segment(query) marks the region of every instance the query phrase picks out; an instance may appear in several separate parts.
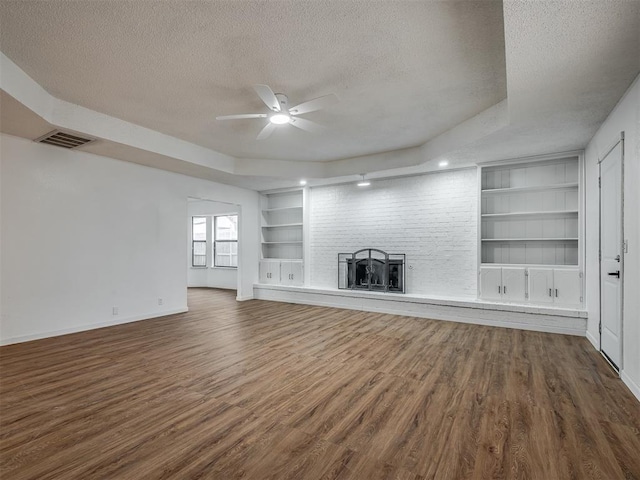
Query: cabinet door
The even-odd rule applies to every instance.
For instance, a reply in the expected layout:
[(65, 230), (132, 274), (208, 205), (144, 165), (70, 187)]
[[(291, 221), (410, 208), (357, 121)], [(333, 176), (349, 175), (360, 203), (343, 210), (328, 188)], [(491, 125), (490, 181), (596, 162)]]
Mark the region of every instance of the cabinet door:
[(291, 277), (290, 282), (291, 285), (302, 286), (304, 281), (303, 276), (303, 266), (302, 262), (291, 262), (290, 273)]
[(502, 267), (502, 299), (511, 302), (525, 302), (525, 267)]
[(571, 305), (576, 306), (581, 304), (580, 298), (581, 294), (581, 279), (578, 270), (562, 269), (554, 269), (554, 302), (559, 305)]
[(533, 303), (551, 303), (554, 301), (553, 276), (553, 269), (549, 268), (528, 268), (528, 283), (529, 301)]
[(298, 261), (281, 261), (281, 284), (286, 285), (298, 285), (298, 286), (303, 284), (302, 267), (302, 262)]
[(260, 261), (259, 267), (260, 273), (259, 277), (260, 279), (260, 283), (264, 284), (269, 283), (269, 274), (268, 276), (269, 270), (269, 262), (264, 261)]
[(265, 260), (260, 262), (260, 282), (267, 284), (276, 284), (280, 283), (280, 261)]
[(481, 298), (488, 300), (501, 300), (502, 284), (501, 267), (480, 267), (480, 276)]
[(291, 285), (291, 274), (292, 262), (288, 261), (282, 261), (280, 269), (280, 283), (283, 285)]

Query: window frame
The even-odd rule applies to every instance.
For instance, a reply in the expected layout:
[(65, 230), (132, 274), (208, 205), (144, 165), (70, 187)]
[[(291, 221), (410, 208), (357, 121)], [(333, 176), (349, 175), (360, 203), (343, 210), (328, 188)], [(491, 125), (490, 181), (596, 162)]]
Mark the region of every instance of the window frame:
[[(237, 269), (237, 265), (239, 256), (238, 245), (238, 233), (236, 229), (236, 239), (227, 239), (217, 240), (217, 223), (219, 217), (236, 217), (236, 225), (238, 225), (239, 217), (238, 213), (232, 214), (225, 214), (213, 215), (212, 248), (212, 268)], [(236, 265), (219, 265), (216, 263), (217, 257), (217, 243), (225, 243), (236, 244), (236, 254), (235, 252), (236, 261)], [(235, 255), (232, 252), (228, 254), (222, 254), (231, 258)]]
[[(207, 268), (208, 264), (207, 259), (207, 242), (208, 236), (207, 217), (202, 215), (193, 215), (191, 218), (191, 245), (192, 249), (191, 262), (191, 268)], [(204, 220), (205, 230), (205, 240), (194, 240), (194, 233), (195, 219), (200, 219)], [(204, 260), (204, 264), (195, 265), (195, 245), (196, 243), (200, 244), (204, 244)], [(202, 257), (203, 255), (199, 254), (198, 257)]]

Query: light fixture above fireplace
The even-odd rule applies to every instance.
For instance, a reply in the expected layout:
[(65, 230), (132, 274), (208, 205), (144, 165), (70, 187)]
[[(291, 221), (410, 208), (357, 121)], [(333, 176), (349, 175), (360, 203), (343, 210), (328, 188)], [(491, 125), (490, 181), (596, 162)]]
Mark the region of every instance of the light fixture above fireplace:
[(370, 181), (366, 180), (365, 178), (365, 174), (361, 174), (362, 178), (357, 184), (358, 187), (366, 187), (370, 185)]

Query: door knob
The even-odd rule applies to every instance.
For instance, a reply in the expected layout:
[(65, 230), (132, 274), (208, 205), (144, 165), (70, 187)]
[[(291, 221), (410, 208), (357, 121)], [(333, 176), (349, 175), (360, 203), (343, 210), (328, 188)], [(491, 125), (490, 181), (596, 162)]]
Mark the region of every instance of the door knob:
[(620, 272), (619, 270), (615, 272), (609, 272), (608, 275), (610, 276), (614, 276), (618, 278), (620, 278)]

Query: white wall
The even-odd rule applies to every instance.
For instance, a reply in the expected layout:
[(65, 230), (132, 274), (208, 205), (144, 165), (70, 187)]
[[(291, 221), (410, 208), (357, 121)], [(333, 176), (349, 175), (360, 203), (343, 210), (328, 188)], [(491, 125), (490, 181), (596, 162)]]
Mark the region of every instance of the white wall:
[[(187, 257), (188, 275), (187, 282), (189, 287), (205, 287), (231, 289), (237, 289), (238, 270), (233, 268), (216, 268), (210, 266), (212, 263), (210, 243), (213, 237), (211, 231), (208, 232), (207, 264), (207, 268), (196, 267), (192, 267), (191, 242), (193, 229), (189, 228), (188, 238)], [(207, 201), (188, 201), (188, 221), (191, 222), (191, 217), (196, 216), (204, 216), (227, 215), (238, 214), (238, 206), (227, 203)]]
[(373, 181), (370, 187), (360, 188), (353, 184), (312, 188), (309, 195), (310, 221), (310, 248), (309, 253), (310, 287), (337, 288), (338, 276), (337, 261), (338, 253), (349, 253), (367, 247), (379, 248), (389, 253), (406, 253), (406, 293), (475, 298), (477, 293), (477, 201), (478, 195), (477, 170), (473, 168), (411, 177)]
[[(258, 279), (259, 239), (259, 198), (256, 192), (184, 176), (86, 153), (39, 144), (20, 138), (2, 135), (0, 148), (1, 194), (1, 280), (0, 343), (8, 343), (161, 315), (186, 309), (187, 270), (185, 264), (189, 226), (187, 211), (187, 197), (205, 198), (236, 203), (241, 208), (240, 245), (242, 255), (239, 260), (242, 274), (238, 298), (249, 298)], [(114, 305), (120, 310), (117, 316), (111, 315)], [(158, 305), (158, 298), (163, 298), (163, 306)]]
[(624, 255), (624, 313), (623, 328), (624, 332), (622, 377), (640, 400), (640, 211), (640, 77), (638, 77), (619, 103), (599, 129), (588, 145), (585, 153), (587, 198), (586, 203), (586, 276), (588, 311), (588, 336), (598, 349), (599, 336), (598, 329), (600, 317), (598, 263), (598, 240), (599, 236), (598, 213), (599, 196), (598, 185), (598, 161), (620, 136), (620, 132), (625, 131), (624, 188), (624, 234), (629, 246), (628, 253)]

